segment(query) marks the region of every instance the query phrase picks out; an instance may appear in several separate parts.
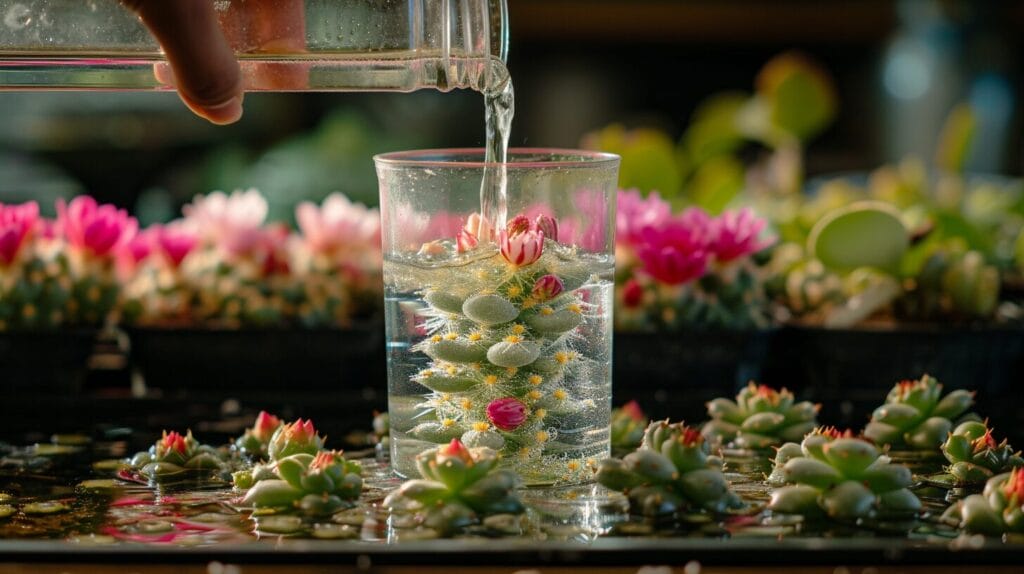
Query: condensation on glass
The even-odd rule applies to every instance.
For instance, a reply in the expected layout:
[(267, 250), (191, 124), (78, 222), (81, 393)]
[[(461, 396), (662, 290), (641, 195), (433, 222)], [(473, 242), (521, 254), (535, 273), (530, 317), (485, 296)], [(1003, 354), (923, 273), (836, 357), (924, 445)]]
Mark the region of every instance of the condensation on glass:
[[(507, 8), (505, 0), (213, 0), (223, 31), (239, 57), (248, 91), (411, 91), (423, 88), (441, 89), (468, 88), (482, 91), (508, 78), (504, 65), (507, 49)], [(162, 52), (137, 17), (114, 0), (0, 0), (0, 90), (43, 89), (117, 90), (171, 89)]]

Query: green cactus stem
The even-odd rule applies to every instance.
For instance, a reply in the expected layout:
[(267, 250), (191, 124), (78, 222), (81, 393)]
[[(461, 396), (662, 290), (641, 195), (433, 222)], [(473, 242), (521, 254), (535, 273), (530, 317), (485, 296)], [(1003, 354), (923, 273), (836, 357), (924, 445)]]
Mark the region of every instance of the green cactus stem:
[(652, 517), (690, 511), (704, 511), (720, 513), (742, 507), (742, 502), (732, 490), (722, 471), (722, 459), (711, 455), (709, 445), (699, 431), (682, 423), (670, 424), (667, 420), (652, 423), (646, 428), (641, 448), (621, 459), (611, 458), (600, 461), (596, 474), (597, 481), (605, 487), (625, 493), (629, 498), (632, 512)]
[(965, 390), (955, 390), (942, 397), (943, 386), (933, 377), (925, 374), (919, 380), (898, 382), (888, 394), (885, 404), (875, 409), (871, 419), (864, 431), (864, 436), (876, 444), (916, 450), (937, 451), (953, 427), (953, 421), (965, 413), (973, 403), (973, 393)]
[(737, 394), (735, 401), (718, 397), (707, 404), (708, 413), (712, 420), (702, 427), (701, 432), (711, 442), (751, 449), (763, 449), (790, 441), (798, 441), (817, 426), (816, 417), (819, 406), (807, 401), (795, 402), (793, 394), (784, 388), (780, 391), (751, 382)]
[(303, 453), (292, 454), (276, 460), (273, 464), (248, 472), (235, 473), (234, 480), (236, 488), (247, 490), (242, 502), (255, 508), (294, 508), (313, 515), (327, 515), (352, 506), (362, 491), (361, 466), (356, 462), (346, 460), (340, 451), (321, 451), (314, 455)]
[(193, 438), (190, 430), (183, 436), (173, 431), (169, 433), (165, 431), (162, 436), (149, 450), (135, 454), (130, 461), (130, 467), (152, 482), (169, 482), (194, 477), (196, 472), (213, 473), (224, 471), (226, 466), (217, 450), (208, 445), (202, 445)]
[(449, 444), (420, 453), (415, 460), (422, 478), (408, 481), (384, 500), (384, 505), (394, 510), (411, 510), (417, 512), (422, 524), (445, 535), (450, 535), (469, 525), (478, 524), (486, 517), (498, 514), (521, 514), (526, 510), (515, 491), (519, 479), (512, 471), (498, 469), (499, 455), (492, 449), (484, 447), (468, 448), (457, 439), (453, 439)]
[(621, 407), (613, 410), (611, 417), (611, 444), (614, 451), (628, 452), (636, 449), (641, 445), (645, 430), (649, 423), (647, 418), (636, 401), (630, 401)]
[(947, 509), (942, 518), (947, 521), (955, 523), (968, 532), (996, 536), (1008, 533), (1024, 533), (1024, 469), (1016, 468), (1009, 472), (997, 475), (987, 481), (982, 493), (969, 496)]
[(810, 434), (798, 448), (793, 442), (780, 448), (776, 457), (776, 466), (782, 465), (777, 476), (774, 472), (771, 480), (788, 484), (772, 491), (768, 508), (775, 512), (841, 520), (854, 520), (876, 516), (913, 516), (921, 509), (921, 502), (908, 488), (912, 483), (911, 471), (904, 466), (893, 463), (868, 441), (856, 438), (838, 437), (837, 433), (827, 431)]
[(1024, 466), (1024, 462), (1019, 451), (1015, 452), (1006, 439), (997, 443), (985, 422), (969, 421), (961, 424), (950, 434), (941, 448), (944, 455), (951, 464), (945, 470), (954, 477), (956, 485), (981, 484), (998, 474), (1005, 473), (1014, 468)]

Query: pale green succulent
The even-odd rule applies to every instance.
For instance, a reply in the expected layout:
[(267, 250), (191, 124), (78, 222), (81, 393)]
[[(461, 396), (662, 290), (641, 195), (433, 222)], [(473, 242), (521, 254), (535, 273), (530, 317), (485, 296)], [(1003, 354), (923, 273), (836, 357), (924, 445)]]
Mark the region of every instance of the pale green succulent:
[(933, 377), (924, 374), (919, 380), (898, 382), (888, 394), (885, 404), (875, 409), (871, 419), (864, 431), (864, 436), (879, 445), (888, 445), (916, 450), (937, 450), (953, 428), (953, 420), (963, 415), (973, 403), (973, 393), (965, 390), (955, 390), (942, 397), (942, 385)]
[(167, 482), (195, 477), (195, 470), (212, 474), (225, 470), (226, 466), (220, 453), (211, 446), (199, 444), (189, 431), (183, 436), (176, 432), (164, 432), (161, 438), (148, 450), (135, 454), (130, 461), (130, 467), (153, 482)]
[(751, 382), (738, 393), (735, 400), (717, 398), (707, 404), (708, 413), (712, 420), (702, 427), (701, 432), (711, 442), (733, 445), (741, 448), (762, 449), (789, 441), (797, 441), (817, 426), (816, 417), (819, 407), (807, 401), (796, 402), (792, 393), (785, 389), (778, 391), (769, 387)]
[(611, 458), (601, 461), (597, 467), (596, 480), (605, 487), (625, 493), (629, 498), (633, 513), (654, 516), (690, 511), (726, 512), (730, 509), (742, 507), (742, 502), (732, 490), (722, 471), (722, 459), (711, 455), (708, 443), (697, 429), (686, 426), (682, 423), (670, 424), (667, 420), (651, 423), (646, 430), (641, 448), (621, 459)]
[(1009, 472), (995, 476), (987, 481), (983, 493), (969, 496), (947, 509), (942, 519), (957, 523), (960, 527), (969, 532), (997, 536), (1007, 533), (1024, 533), (1024, 469), (1017, 468)]
[(999, 443), (993, 438), (992, 431), (984, 422), (970, 421), (961, 424), (950, 434), (941, 448), (946, 459), (951, 463), (947, 470), (954, 478), (957, 484), (968, 484), (985, 482), (997, 474), (1008, 472), (1013, 468), (1024, 466), (1024, 462), (1019, 451), (1014, 451), (1005, 438)]
[(322, 451), (314, 455), (303, 453), (289, 455), (265, 466), (235, 473), (233, 477), (236, 488), (247, 489), (243, 502), (256, 508), (280, 507), (301, 509), (304, 513), (321, 515), (330, 514), (351, 506), (360, 495), (362, 487), (361, 466), (356, 462), (346, 460), (339, 451)]

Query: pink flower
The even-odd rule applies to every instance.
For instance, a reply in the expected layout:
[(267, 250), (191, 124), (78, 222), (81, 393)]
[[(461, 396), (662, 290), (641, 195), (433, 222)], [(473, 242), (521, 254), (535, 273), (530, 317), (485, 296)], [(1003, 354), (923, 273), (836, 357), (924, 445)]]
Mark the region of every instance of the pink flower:
[(510, 236), (514, 236), (533, 230), (538, 229), (530, 222), (529, 218), (521, 214), (515, 217), (507, 223), (506, 228), (507, 231)]
[(505, 397), (493, 401), (487, 406), (486, 411), (488, 418), (494, 426), (503, 431), (511, 431), (516, 429), (526, 420), (527, 414), (527, 408), (522, 402), (515, 398), (511, 397)]
[(285, 424), (282, 433), (283, 437), (291, 441), (301, 444), (305, 444), (312, 443), (318, 435), (311, 420), (304, 420), (300, 418), (289, 424)]
[(637, 308), (642, 304), (644, 293), (643, 287), (639, 283), (636, 278), (631, 277), (624, 283), (622, 291), (622, 300), (626, 308), (633, 309)]
[(538, 279), (532, 289), (531, 294), (533, 298), (539, 301), (545, 301), (554, 298), (563, 292), (564, 288), (564, 284), (557, 276), (548, 274), (543, 276)]
[(478, 244), (478, 240), (477, 237), (465, 229), (459, 231), (456, 237), (456, 247), (458, 253), (464, 253), (472, 250), (476, 248)]
[(153, 235), (152, 240), (154, 245), (169, 263), (175, 268), (179, 267), (186, 256), (194, 250), (199, 241), (198, 235), (182, 222), (173, 222), (166, 225), (155, 225), (151, 227)]
[(256, 438), (262, 442), (269, 441), (273, 434), (281, 424), (282, 421), (279, 418), (264, 411), (260, 411), (253, 426), (252, 433)]
[(691, 208), (657, 228), (648, 228), (644, 230), (642, 240), (637, 246), (637, 254), (642, 263), (643, 271), (660, 282), (670, 285), (677, 285), (686, 283), (702, 276), (705, 272), (709, 262), (708, 241), (708, 229), (710, 218), (703, 211)]
[(137, 220), (125, 211), (108, 204), (100, 205), (90, 196), (77, 196), (67, 205), (63, 199), (59, 199), (56, 204), (58, 215), (57, 224), (61, 234), (71, 247), (90, 253), (95, 256), (104, 257), (117, 251), (134, 237), (138, 228)]
[(332, 193), (324, 200), (319, 208), (311, 202), (304, 202), (298, 205), (295, 213), (297, 222), (305, 242), (315, 253), (334, 254), (347, 249), (366, 249), (379, 250), (381, 228), (379, 211), (350, 201), (346, 196), (340, 193)]
[(8, 265), (17, 257), (26, 240), (36, 229), (39, 222), (39, 208), (37, 203), (33, 201), (18, 205), (5, 205), (0, 202), (0, 263)]
[(662, 200), (656, 191), (652, 191), (645, 199), (637, 189), (618, 190), (617, 201), (616, 224), (616, 241), (629, 245), (634, 245), (641, 240), (643, 234), (646, 229), (660, 226), (667, 222), (672, 216), (670, 204)]
[(185, 454), (187, 450), (187, 443), (185, 437), (184, 437), (175, 431), (168, 433), (164, 431), (160, 444), (164, 452), (176, 452), (180, 454)]
[(533, 230), (511, 235), (507, 229), (499, 231), (499, 248), (502, 256), (511, 264), (517, 267), (531, 264), (539, 259), (543, 251), (544, 243), (544, 235), (542, 231)]
[(759, 218), (748, 208), (744, 208), (737, 211), (726, 211), (718, 218), (712, 221), (710, 231), (710, 249), (718, 261), (725, 263), (756, 253), (769, 246), (774, 242), (773, 238), (761, 239), (760, 236), (767, 224), (766, 220)]
[(187, 220), (204, 235), (204, 239), (233, 255), (249, 255), (262, 241), (262, 227), (268, 214), (268, 206), (266, 201), (256, 188), (244, 191), (236, 190), (229, 195), (219, 191), (203, 196), (196, 196), (190, 204), (184, 206), (183, 212)]
[(549, 239), (556, 242), (558, 238), (558, 224), (555, 218), (543, 214), (538, 216), (535, 221), (534, 226), (536, 229), (544, 233), (545, 238)]

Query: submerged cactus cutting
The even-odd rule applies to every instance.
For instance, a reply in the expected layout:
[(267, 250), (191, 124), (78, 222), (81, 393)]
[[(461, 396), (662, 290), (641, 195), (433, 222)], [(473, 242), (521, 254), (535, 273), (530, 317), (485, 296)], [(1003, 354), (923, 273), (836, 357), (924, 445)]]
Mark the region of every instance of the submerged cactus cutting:
[(612, 411), (611, 426), (611, 442), (613, 450), (626, 452), (634, 450), (641, 445), (645, 430), (648, 425), (649, 421), (636, 401), (630, 401), (621, 407)]
[(955, 390), (942, 398), (942, 385), (933, 377), (926, 374), (917, 380), (900, 382), (888, 393), (885, 404), (876, 409), (864, 431), (864, 436), (879, 445), (889, 445), (917, 450), (935, 450), (941, 445), (953, 427), (953, 420), (963, 415), (973, 403), (973, 393), (965, 390)]
[(962, 528), (969, 532), (997, 536), (1007, 533), (1024, 533), (1024, 469), (1017, 468), (1009, 472), (995, 476), (987, 481), (983, 493), (969, 496), (948, 509), (943, 515), (944, 520), (955, 522)]
[(997, 474), (1007, 472), (1016, 467), (1024, 466), (1024, 462), (1019, 451), (1015, 452), (1005, 438), (1000, 442), (996, 441), (991, 430), (984, 422), (968, 421), (958, 426), (948, 437), (942, 447), (942, 453), (951, 464), (946, 470), (953, 476), (956, 483), (961, 485), (985, 482)]
[(189, 430), (184, 436), (174, 431), (169, 433), (165, 431), (162, 436), (148, 451), (138, 452), (130, 461), (130, 466), (141, 475), (154, 482), (170, 481), (190, 477), (190, 471), (212, 472), (225, 470), (225, 465), (217, 450), (210, 446), (198, 444)]
[(421, 514), (423, 524), (444, 534), (451, 534), (463, 527), (478, 523), (486, 516), (497, 514), (521, 514), (525, 509), (514, 491), (519, 480), (513, 472), (497, 469), (500, 456), (492, 449), (484, 447), (468, 448), (456, 438), (448, 444), (419, 454), (415, 460), (422, 478), (408, 481), (385, 499), (384, 505), (394, 510), (414, 510)]
[(817, 426), (816, 417), (819, 406), (807, 401), (795, 402), (793, 394), (784, 388), (780, 391), (752, 382), (738, 393), (735, 401), (718, 397), (707, 404), (708, 413), (712, 420), (703, 425), (702, 432), (709, 441), (731, 444), (741, 448), (762, 449), (788, 441), (797, 441)]
[(596, 476), (598, 482), (608, 488), (624, 492), (629, 497), (632, 510), (636, 513), (651, 516), (670, 514), (682, 511), (700, 511), (722, 512), (743, 506), (741, 500), (731, 489), (721, 470), (722, 462), (718, 457), (710, 455), (710, 446), (699, 431), (682, 423), (670, 424), (666, 421), (653, 422), (645, 432), (641, 448), (621, 459), (611, 458), (601, 461), (598, 466)]
[[(393, 448), (415, 445), (412, 451), (394, 458), (400, 474), (415, 475), (411, 457), (432, 443), (441, 444), (457, 439), (470, 447), (488, 447), (502, 453), (502, 465), (515, 469), (527, 482), (540, 483), (581, 478), (586, 459), (608, 455), (608, 445), (598, 433), (582, 432), (591, 425), (606, 424), (609, 411), (604, 330), (609, 310), (595, 287), (591, 269), (576, 248), (558, 242), (558, 222), (544, 214), (532, 219), (520, 214), (496, 234), (496, 245), (490, 242), (490, 232), (479, 216), (474, 214), (460, 232), (456, 242), (444, 240), (427, 243), (421, 251), (432, 254), (447, 252), (467, 264), (451, 269), (442, 267), (429, 274), (410, 275), (409, 284), (418, 291), (426, 305), (417, 318), (419, 334), (427, 336), (411, 349), (429, 358), (426, 366), (411, 376), (413, 382), (429, 391), (414, 409), (391, 408), (392, 425), (400, 430)], [(559, 434), (568, 430), (566, 442)]]
[(320, 515), (329, 514), (351, 506), (361, 493), (362, 486), (361, 467), (358, 463), (346, 460), (340, 451), (321, 451), (315, 455), (304, 453), (292, 454), (276, 460), (273, 464), (234, 474), (234, 480), (236, 488), (247, 488), (243, 502), (256, 508), (280, 507), (301, 509), (304, 513)]
[(886, 456), (881, 456), (875, 446), (865, 440), (846, 437), (833, 438), (839, 434), (826, 431), (809, 435), (800, 446), (790, 443), (779, 449), (775, 464), (781, 464), (779, 475), (773, 474), (773, 480), (780, 480), (791, 485), (775, 489), (772, 493), (768, 508), (776, 512), (809, 516), (823, 516), (834, 519), (851, 520), (879, 515), (914, 515), (921, 509), (921, 502), (908, 488), (912, 482), (911, 471), (904, 466), (892, 463)]

